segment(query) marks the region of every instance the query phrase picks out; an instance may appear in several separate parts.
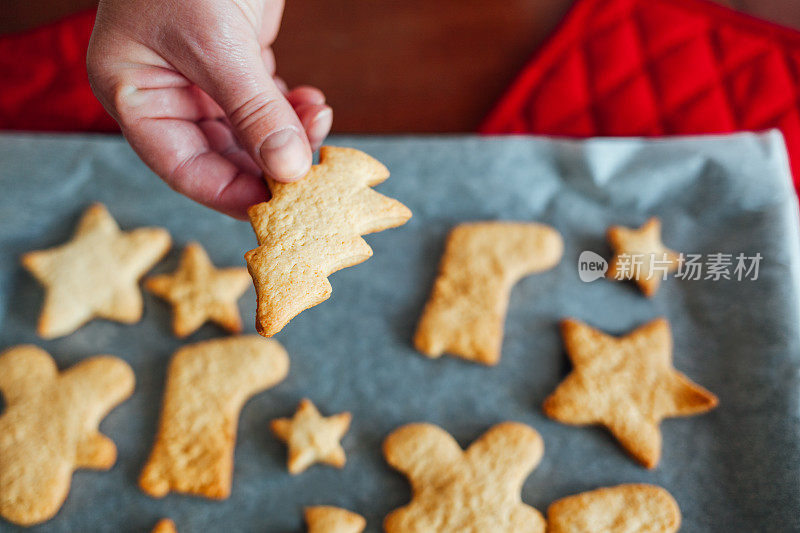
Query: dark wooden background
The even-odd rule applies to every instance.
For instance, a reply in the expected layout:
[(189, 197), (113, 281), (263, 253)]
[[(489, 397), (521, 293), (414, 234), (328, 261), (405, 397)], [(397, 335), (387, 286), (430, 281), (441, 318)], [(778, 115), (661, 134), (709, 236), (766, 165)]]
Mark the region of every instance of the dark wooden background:
[[(334, 110), (334, 130), (338, 132), (456, 132), (473, 130), (537, 47), (553, 30), (574, 0), (338, 0), (287, 0), (283, 25), (275, 47), (279, 73), (291, 84), (310, 83), (324, 89)], [(0, 33), (20, 31), (45, 23), (94, 4), (95, 0), (0, 0)], [(783, 24), (800, 28), (800, 0), (716, 0), (721, 3)]]

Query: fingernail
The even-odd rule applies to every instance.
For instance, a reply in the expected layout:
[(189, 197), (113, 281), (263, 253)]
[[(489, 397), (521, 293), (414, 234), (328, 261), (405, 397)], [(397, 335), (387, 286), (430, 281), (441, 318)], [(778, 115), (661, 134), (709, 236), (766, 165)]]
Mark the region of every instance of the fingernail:
[(310, 163), (310, 156), (306, 147), (296, 130), (290, 126), (269, 135), (264, 141), (260, 149), (260, 155), (267, 174), (274, 179), (282, 181), (292, 181), (300, 178), (308, 171)]
[(306, 129), (309, 141), (312, 146), (312, 150), (316, 151), (320, 146), (330, 131), (332, 124), (333, 116), (332, 109), (327, 106), (316, 114)]
[(309, 129), (316, 133), (319, 132), (323, 135), (326, 135), (332, 124), (332, 119), (333, 115), (332, 108), (327, 106), (317, 114), (312, 121)]

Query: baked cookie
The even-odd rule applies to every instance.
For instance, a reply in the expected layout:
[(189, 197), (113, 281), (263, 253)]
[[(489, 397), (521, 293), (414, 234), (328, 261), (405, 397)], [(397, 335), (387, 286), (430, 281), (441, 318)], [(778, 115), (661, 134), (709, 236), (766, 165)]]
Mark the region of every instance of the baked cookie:
[(245, 267), (216, 269), (200, 244), (191, 242), (184, 250), (178, 268), (174, 273), (154, 276), (147, 278), (144, 285), (146, 289), (171, 303), (173, 307), (173, 331), (176, 336), (184, 337), (194, 332), (210, 319), (231, 333), (241, 333), (242, 324), (237, 302), (250, 284), (250, 277)]
[(439, 269), (439, 273), (418, 325), (414, 339), (414, 346), (428, 357), (436, 358), (446, 353), (488, 365), (495, 365), (500, 358), (504, 322), (511, 288), (522, 277), (554, 267), (560, 260), (563, 250), (563, 242), (559, 233), (549, 226), (532, 223), (494, 222), (465, 223), (455, 227), (449, 235)]
[(41, 523), (53, 517), (61, 507), (68, 494), (73, 471), (80, 468), (107, 470), (116, 462), (116, 447), (112, 441), (98, 431), (98, 425), (108, 412), (132, 394), (135, 380), (132, 370), (123, 360), (109, 356), (94, 356), (60, 373), (52, 357), (42, 349), (31, 345), (22, 345), (8, 349), (0, 355), (0, 387), (6, 406), (0, 417), (0, 515), (14, 523), (25, 526)]
[(679, 530), (681, 519), (680, 509), (672, 496), (664, 489), (656, 486), (644, 484), (627, 484), (597, 489), (561, 499), (550, 505), (547, 511), (548, 533), (673, 533)]
[(308, 533), (362, 533), (366, 526), (366, 521), (362, 516), (347, 510), (330, 506), (314, 506), (305, 508), (304, 515)]
[(402, 225), (411, 217), (411, 212), (403, 205), (370, 189), (388, 178), (389, 172), (383, 165), (366, 154), (354, 149), (323, 146), (320, 150), (320, 163), (313, 166), (304, 179), (290, 183), (268, 182), (273, 197), (268, 201), (250, 207), (248, 213), (260, 246), (244, 254), (256, 289), (257, 297), (256, 328), (261, 335), (269, 337), (280, 331), (289, 320), (304, 310), (328, 299), (331, 293), (331, 286), (327, 278), (333, 272), (362, 262), (372, 256), (372, 250), (360, 236)]
[(138, 279), (164, 256), (171, 246), (171, 240), (167, 231), (161, 228), (141, 228), (123, 233), (103, 205), (94, 203), (83, 215), (71, 240), (58, 247), (26, 253), (21, 258), (22, 264), (45, 287), (46, 295), (37, 330), (42, 337), (50, 339), (71, 333), (92, 319), (97, 317), (124, 323), (135, 323), (141, 319), (143, 304)]
[(657, 218), (652, 216), (644, 225), (637, 229), (632, 229), (621, 226), (613, 226), (607, 230), (607, 238), (613, 250), (614, 255), (610, 262), (607, 277), (612, 279), (623, 280), (634, 280), (646, 296), (650, 297), (656, 293), (664, 276), (674, 271), (678, 268), (680, 261), (680, 255), (664, 246), (661, 240), (661, 221)]
[(492, 427), (464, 451), (449, 434), (437, 426), (421, 423), (403, 426), (389, 435), (383, 445), (384, 456), (390, 465), (408, 477), (412, 490), (412, 499), (409, 504), (390, 513), (383, 522), (386, 533), (436, 532), (441, 533), (481, 533), (490, 532), (545, 533), (545, 520), (537, 510), (521, 502), (520, 493), (524, 480), (541, 459), (544, 447), (540, 435), (527, 425), (511, 422), (505, 422)]
[(665, 319), (656, 319), (619, 338), (609, 336), (577, 320), (567, 319), (562, 322), (561, 328), (567, 353), (573, 365), (573, 370), (544, 403), (544, 412), (550, 417), (564, 423), (575, 425), (601, 424), (608, 428), (625, 449), (646, 468), (654, 468), (660, 460), (662, 439), (659, 427), (662, 418), (694, 415), (708, 411), (717, 406), (717, 398), (710, 392), (694, 383), (672, 366), (672, 339), (669, 324)]
[(341, 468), (345, 465), (346, 457), (340, 441), (349, 428), (351, 420), (351, 414), (347, 412), (334, 415), (330, 417), (322, 417), (312, 402), (307, 399), (303, 399), (293, 417), (276, 419), (271, 422), (271, 429), (276, 436), (288, 445), (288, 459), (287, 464), (289, 472), (293, 474), (298, 474), (304, 471), (313, 464), (319, 462)]
[(177, 533), (177, 529), (174, 522), (170, 519), (161, 519), (156, 525), (152, 531), (152, 533)]
[(229, 497), (232, 480), (233, 458), (239, 413), (244, 403), (253, 395), (269, 388), (282, 381), (288, 372), (289, 360), (285, 350), (277, 341), (267, 340), (255, 335), (212, 340), (185, 346), (177, 351), (169, 364), (164, 397), (156, 442), (139, 480), (141, 489), (151, 496), (162, 497), (171, 491), (192, 494), (214, 499), (223, 499)]

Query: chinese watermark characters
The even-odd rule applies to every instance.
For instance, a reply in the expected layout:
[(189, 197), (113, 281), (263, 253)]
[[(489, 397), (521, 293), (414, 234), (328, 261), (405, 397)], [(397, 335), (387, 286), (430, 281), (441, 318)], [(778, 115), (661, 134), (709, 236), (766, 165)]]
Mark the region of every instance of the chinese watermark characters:
[[(754, 281), (758, 279), (760, 264), (763, 258), (761, 254), (747, 255), (743, 253), (734, 254), (717, 252), (705, 254), (680, 253), (677, 271), (673, 274), (675, 278), (687, 280), (708, 280), (712, 281), (729, 280), (743, 281), (748, 280)], [(647, 254), (627, 253), (617, 255), (614, 279), (618, 280), (633, 279), (643, 279), (647, 280), (658, 277), (666, 281), (672, 261), (666, 254), (651, 253)], [(590, 251), (584, 251), (579, 255), (578, 270), (580, 279), (586, 283), (605, 276), (609, 264), (599, 255)]]

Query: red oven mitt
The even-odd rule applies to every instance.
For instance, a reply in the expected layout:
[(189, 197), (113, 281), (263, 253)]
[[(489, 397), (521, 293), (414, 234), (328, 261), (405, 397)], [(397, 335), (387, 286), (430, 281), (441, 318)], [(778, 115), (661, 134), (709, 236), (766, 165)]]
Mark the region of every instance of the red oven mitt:
[(479, 129), (484, 133), (528, 133), (577, 137), (600, 136), (647, 136), (710, 133), (781, 128), (786, 139), (796, 187), (800, 177), (800, 32), (768, 23), (703, 0), (578, 0), (552, 38), (539, 50)]
[(74, 15), (47, 26), (24, 33), (0, 36), (0, 130), (77, 131), (118, 131), (117, 124), (106, 112), (94, 96), (88, 83), (86, 67), (86, 53), (96, 11), (92, 10)]

